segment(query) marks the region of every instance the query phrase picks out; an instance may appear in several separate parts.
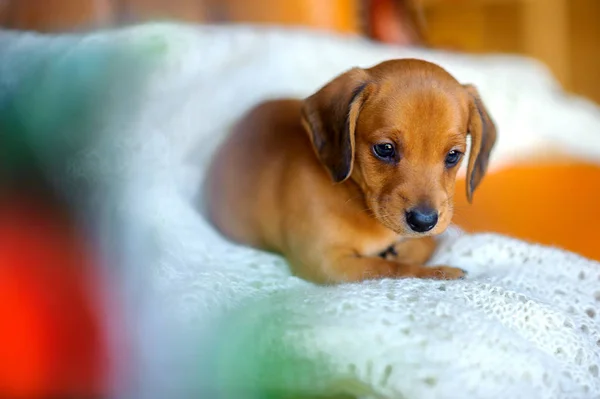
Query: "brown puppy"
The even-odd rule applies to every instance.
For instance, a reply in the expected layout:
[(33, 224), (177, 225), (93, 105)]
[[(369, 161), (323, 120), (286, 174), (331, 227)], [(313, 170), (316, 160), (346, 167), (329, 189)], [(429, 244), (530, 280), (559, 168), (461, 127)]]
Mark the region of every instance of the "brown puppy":
[(441, 67), (421, 60), (403, 59), (384, 62), (369, 69), (353, 69), (339, 76), (304, 101), (282, 100), (267, 102), (252, 110), (238, 125), (216, 155), (208, 175), (206, 190), (209, 217), (222, 233), (240, 243), (284, 254), (296, 275), (318, 283), (348, 282), (387, 277), (460, 278), (465, 274), (462, 270), (446, 266), (428, 267), (423, 266), (435, 249), (435, 242), (430, 236), (443, 232), (451, 222), (456, 172), (467, 147), (467, 134), (471, 135), (472, 146), (469, 157), (467, 195), (469, 199), (485, 173), (490, 153), (496, 138), (495, 127), (473, 86), (460, 84)]

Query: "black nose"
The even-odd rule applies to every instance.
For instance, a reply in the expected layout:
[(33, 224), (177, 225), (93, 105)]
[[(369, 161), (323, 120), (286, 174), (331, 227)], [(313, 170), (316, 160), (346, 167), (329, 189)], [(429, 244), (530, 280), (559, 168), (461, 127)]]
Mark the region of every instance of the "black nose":
[(419, 233), (423, 233), (428, 231), (432, 229), (437, 223), (438, 219), (438, 215), (437, 211), (428, 207), (416, 207), (406, 213), (406, 220), (411, 229), (415, 232)]

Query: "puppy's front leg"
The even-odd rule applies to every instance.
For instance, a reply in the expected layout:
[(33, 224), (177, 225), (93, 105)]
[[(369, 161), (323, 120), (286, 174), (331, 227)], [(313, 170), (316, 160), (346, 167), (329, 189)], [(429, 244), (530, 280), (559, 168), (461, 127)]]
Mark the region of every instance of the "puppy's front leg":
[[(432, 256), (438, 244), (432, 236), (406, 239), (392, 246), (381, 255), (382, 258), (404, 265), (409, 264), (424, 265)], [(445, 279), (454, 279), (463, 278), (465, 274), (464, 270), (458, 268), (443, 266), (431, 267), (423, 268), (439, 272), (441, 269), (446, 275)]]
[(419, 238), (407, 238), (393, 245), (381, 255), (386, 259), (395, 261), (401, 263), (406, 263), (425, 264), (430, 259), (436, 248), (437, 244), (434, 238), (430, 236)]
[(328, 282), (354, 282), (366, 280), (388, 278), (403, 278), (410, 277), (446, 280), (462, 278), (465, 272), (460, 269), (446, 266), (426, 267), (422, 264), (414, 263), (402, 263), (385, 259), (378, 257), (365, 257), (355, 254), (338, 257), (331, 259), (323, 265), (324, 269), (323, 271), (327, 278)]

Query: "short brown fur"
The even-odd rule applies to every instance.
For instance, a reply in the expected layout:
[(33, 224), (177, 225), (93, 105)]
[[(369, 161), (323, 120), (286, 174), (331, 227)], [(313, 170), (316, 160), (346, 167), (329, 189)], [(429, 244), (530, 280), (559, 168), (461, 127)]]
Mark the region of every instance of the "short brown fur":
[[(467, 195), (469, 199), (485, 174), (489, 156), (496, 139), (495, 127), (474, 86), (460, 84), (438, 65), (419, 60), (403, 59), (384, 62), (368, 69), (355, 68), (339, 76), (304, 101), (279, 100), (263, 103), (250, 112), (235, 128), (232, 134), (217, 153), (209, 171), (206, 192), (208, 216), (221, 232), (231, 239), (244, 244), (283, 254), (288, 260), (295, 275), (319, 283), (353, 282), (367, 279), (410, 277), (452, 279), (464, 277), (462, 269), (444, 266), (424, 267), (436, 247), (433, 236), (444, 231), (452, 219), (455, 180), (459, 164), (449, 168), (444, 162), (449, 151), (467, 152), (467, 134), (472, 142), (467, 173)], [(438, 211), (438, 223), (428, 232), (417, 234), (407, 225), (405, 213), (423, 203)], [(397, 159), (384, 161), (375, 155), (373, 145), (390, 142), (395, 148)]]

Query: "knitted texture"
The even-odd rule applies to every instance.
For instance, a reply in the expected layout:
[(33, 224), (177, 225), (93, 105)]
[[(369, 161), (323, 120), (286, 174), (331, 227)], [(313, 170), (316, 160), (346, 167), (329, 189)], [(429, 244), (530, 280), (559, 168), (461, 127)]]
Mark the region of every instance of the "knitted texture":
[(152, 25), (82, 36), (45, 36), (4, 32), (0, 34), (0, 130), (17, 122), (60, 192), (76, 205), (114, 263), (115, 291), (125, 297), (138, 360), (136, 384), (119, 383), (117, 392), (126, 398), (260, 398), (286, 391), (300, 395), (345, 393), (366, 398), (600, 398), (600, 265), (575, 255), (492, 234), (465, 235), (453, 229), (441, 239), (442, 244), (433, 261), (467, 269), (467, 280), (446, 282), (410, 279), (376, 281), (327, 287), (319, 287), (291, 276), (283, 258), (228, 242), (204, 219), (198, 194), (212, 153), (243, 113), (260, 100), (278, 97), (305, 97), (339, 73), (353, 66), (370, 66), (389, 58), (414, 57), (437, 62), (464, 83), (475, 83), (498, 126), (499, 140), (490, 166), (493, 170), (546, 147), (557, 147), (588, 160), (600, 161), (600, 112), (594, 104), (565, 95), (544, 68), (532, 61), (517, 57), (469, 56), (443, 52), (380, 46), (362, 40), (306, 32), (271, 29)]

